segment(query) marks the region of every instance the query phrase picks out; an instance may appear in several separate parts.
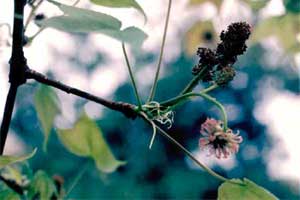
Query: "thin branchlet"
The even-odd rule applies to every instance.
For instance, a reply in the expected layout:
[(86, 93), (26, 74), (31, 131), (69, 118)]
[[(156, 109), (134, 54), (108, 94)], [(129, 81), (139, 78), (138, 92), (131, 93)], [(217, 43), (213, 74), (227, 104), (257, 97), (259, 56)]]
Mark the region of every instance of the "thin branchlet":
[(58, 81), (51, 79), (40, 73), (30, 69), (26, 69), (26, 75), (27, 79), (32, 79), (36, 80), (36, 81), (53, 87), (63, 91), (67, 93), (75, 95), (86, 99), (95, 102), (113, 110), (119, 111), (119, 112), (123, 113), (126, 117), (130, 118), (135, 119), (137, 115), (136, 110), (136, 106), (133, 105), (128, 103), (111, 101), (96, 96), (84, 91), (78, 89), (67, 85)]

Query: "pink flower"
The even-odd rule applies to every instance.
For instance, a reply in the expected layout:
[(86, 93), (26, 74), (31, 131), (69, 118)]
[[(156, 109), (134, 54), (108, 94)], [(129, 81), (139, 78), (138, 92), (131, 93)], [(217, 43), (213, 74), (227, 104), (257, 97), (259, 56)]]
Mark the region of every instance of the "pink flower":
[(209, 151), (209, 155), (215, 155), (219, 160), (222, 156), (226, 158), (231, 154), (237, 153), (239, 149), (239, 145), (242, 141), (242, 137), (238, 133), (234, 134), (231, 129), (227, 128), (226, 132), (224, 130), (222, 121), (218, 121), (214, 119), (210, 119), (208, 118), (201, 126), (201, 128), (200, 133), (201, 133), (203, 137), (199, 139), (199, 144), (201, 149), (208, 149)]

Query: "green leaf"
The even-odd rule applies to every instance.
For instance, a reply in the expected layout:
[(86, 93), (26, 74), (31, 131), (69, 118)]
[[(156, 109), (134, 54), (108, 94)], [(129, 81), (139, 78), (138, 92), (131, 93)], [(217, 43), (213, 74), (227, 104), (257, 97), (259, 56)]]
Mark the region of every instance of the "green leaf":
[[(74, 27), (74, 32), (88, 32), (100, 30), (105, 29), (103, 30), (109, 29), (118, 30), (120, 29), (122, 24), (121, 23), (118, 19), (106, 14), (89, 10), (66, 5), (59, 3), (55, 1), (48, 1), (50, 2), (57, 6), (63, 13), (64, 11), (65, 16), (54, 17), (43, 21), (41, 25), (49, 26), (53, 25), (63, 30), (65, 29), (71, 32)], [(56, 20), (61, 18), (69, 22), (74, 22), (74, 24), (70, 23), (63, 23), (59, 21)], [(59, 27), (59, 25), (65, 25), (68, 27)], [(51, 23), (52, 19), (57, 19), (55, 20), (57, 21), (53, 20), (53, 24)]]
[(100, 129), (94, 121), (89, 119), (84, 113), (76, 123), (72, 129), (62, 130), (58, 130), (58, 135), (60, 140), (67, 149), (74, 154), (79, 156), (88, 157), (92, 158), (95, 162), (98, 169), (103, 172), (109, 173), (114, 171), (120, 166), (125, 164), (125, 162), (117, 160), (112, 153), (109, 147), (105, 141)]
[(63, 31), (77, 33), (84, 33), (97, 32), (111, 37), (120, 41), (128, 43), (133, 46), (139, 48), (147, 37), (147, 35), (143, 31), (135, 27), (129, 27), (121, 31), (121, 23), (118, 19), (108, 15), (101, 13), (85, 9), (64, 5), (53, 1), (49, 1), (60, 7), (59, 8), (63, 11), (65, 15), (52, 17), (42, 21), (40, 25), (44, 27), (49, 27), (57, 29)]
[(56, 116), (56, 115), (60, 113), (60, 107), (58, 98), (56, 94), (53, 90), (53, 89), (47, 86), (43, 85), (41, 85), (36, 92), (35, 95), (34, 99), (36, 111), (41, 124), (44, 135), (44, 139), (43, 148), (45, 152), (46, 150), (48, 141), (53, 125), (54, 120)]
[(262, 187), (256, 184), (248, 179), (244, 178), (243, 180), (237, 179), (231, 179), (237, 182), (241, 183), (241, 185), (235, 184), (228, 182), (223, 183), (218, 189), (218, 200), (269, 200), (276, 200), (277, 198), (271, 193)]
[(30, 184), (28, 195), (30, 198), (31, 199), (35, 199), (32, 197), (36, 197), (37, 194), (38, 198), (39, 199), (52, 199), (50, 198), (54, 195), (57, 195), (57, 192), (56, 187), (53, 180), (43, 171), (39, 170), (34, 176), (33, 179)]
[(300, 51), (300, 43), (298, 39), (297, 39), (299, 32), (300, 34), (300, 29), (298, 29), (300, 22), (300, 15), (292, 14), (287, 14), (287, 15), (272, 17), (266, 19), (262, 21), (255, 27), (251, 37), (251, 42), (256, 43), (265, 38), (269, 36), (276, 36), (278, 39), (280, 43), (285, 50), (286, 51), (290, 53), (294, 53)]
[(5, 169), (7, 170), (2, 173), (2, 175), (7, 179), (14, 180), (18, 185), (22, 185), (22, 183), (24, 179), (24, 177), (18, 169), (10, 166), (7, 166)]
[(30, 154), (22, 156), (0, 156), (0, 169), (12, 164), (20, 162), (22, 162), (29, 159), (34, 156), (37, 150), (36, 147)]
[(4, 190), (0, 191), (0, 199), (7, 200), (20, 200), (20, 198), (18, 194), (13, 191), (9, 189)]
[(136, 9), (142, 13), (145, 19), (145, 21), (147, 21), (147, 17), (144, 11), (140, 5), (134, 0), (89, 0), (93, 3), (97, 5), (108, 7), (112, 7), (121, 8), (131, 7)]
[(134, 27), (129, 27), (125, 29), (124, 29), (121, 34), (121, 39), (125, 42), (129, 43), (130, 44), (134, 47), (138, 48), (142, 46), (143, 42), (147, 39), (148, 35), (144, 32), (138, 28)]

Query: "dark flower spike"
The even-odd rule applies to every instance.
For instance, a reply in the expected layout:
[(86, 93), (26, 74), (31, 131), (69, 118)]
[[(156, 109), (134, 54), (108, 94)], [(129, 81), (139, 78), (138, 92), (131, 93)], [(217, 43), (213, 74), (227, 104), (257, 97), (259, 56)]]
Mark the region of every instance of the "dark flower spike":
[(249, 37), (251, 32), (250, 29), (251, 29), (250, 25), (245, 22), (239, 22), (229, 25), (226, 31), (222, 31), (220, 35), (220, 38), (222, 42), (218, 44), (216, 51), (217, 56), (219, 61), (222, 65), (234, 64), (237, 60), (237, 56), (243, 54), (246, 50), (247, 47), (245, 43), (246, 41)]
[(219, 85), (225, 85), (233, 79), (235, 75), (235, 71), (232, 66), (237, 60), (237, 56), (243, 54), (246, 50), (247, 47), (245, 43), (249, 37), (251, 32), (250, 29), (251, 29), (250, 25), (245, 22), (238, 22), (230, 24), (226, 31), (222, 31), (220, 35), (221, 42), (217, 46), (216, 50), (212, 50), (208, 48), (198, 48), (197, 54), (200, 58), (198, 64), (193, 68), (192, 73), (196, 75), (203, 71), (204, 75), (202, 81), (206, 82), (213, 81)]
[(211, 81), (212, 79), (212, 74), (209, 72), (212, 70), (213, 66), (217, 64), (217, 60), (216, 57), (215, 52), (208, 48), (198, 48), (197, 54), (200, 58), (199, 63), (192, 69), (192, 73), (195, 75), (197, 75), (205, 66), (206, 70), (205, 74), (207, 74), (203, 77), (203, 81)]
[(200, 62), (205, 65), (205, 64), (210, 65), (215, 65), (217, 62), (215, 52), (208, 48), (198, 48), (197, 53), (197, 54), (200, 58)]

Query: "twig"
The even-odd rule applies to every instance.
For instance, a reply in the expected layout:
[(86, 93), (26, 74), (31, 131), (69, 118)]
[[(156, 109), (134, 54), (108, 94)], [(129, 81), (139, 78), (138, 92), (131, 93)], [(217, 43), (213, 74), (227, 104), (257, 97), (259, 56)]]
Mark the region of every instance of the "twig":
[(45, 31), (45, 27), (41, 28), (35, 33), (35, 34), (28, 38), (28, 44), (30, 44), (44, 29)]
[(23, 188), (19, 185), (18, 185), (16, 181), (7, 179), (0, 175), (0, 180), (4, 182), (7, 186), (20, 195), (23, 195), (24, 193)]
[(33, 79), (39, 82), (53, 87), (61, 90), (67, 93), (75, 95), (83, 98), (100, 104), (106, 107), (123, 113), (126, 117), (130, 118), (135, 119), (137, 115), (136, 110), (136, 106), (134, 105), (122, 102), (116, 102), (107, 100), (96, 96), (81, 90), (71, 87), (60, 82), (55, 80), (53, 80), (40, 73), (30, 69), (26, 69), (26, 77), (29, 79)]
[(36, 11), (43, 2), (43, 0), (41, 0), (35, 5), (33, 5), (29, 15), (25, 23), (24, 30), (26, 31), (28, 27), (30, 22), (34, 16)]

